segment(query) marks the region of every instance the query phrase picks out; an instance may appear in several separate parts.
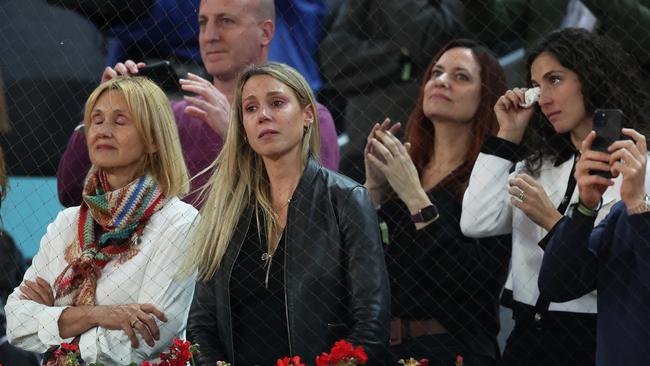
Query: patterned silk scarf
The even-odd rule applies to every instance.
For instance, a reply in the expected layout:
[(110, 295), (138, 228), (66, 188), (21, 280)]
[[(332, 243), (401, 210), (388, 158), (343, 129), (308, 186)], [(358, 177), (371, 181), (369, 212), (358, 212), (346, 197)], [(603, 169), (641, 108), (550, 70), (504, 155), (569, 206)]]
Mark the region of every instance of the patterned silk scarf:
[(150, 175), (144, 175), (121, 189), (110, 191), (105, 173), (99, 170), (90, 174), (85, 184), (77, 229), (77, 239), (66, 249), (65, 258), (69, 264), (56, 279), (53, 286), (55, 294), (55, 306), (74, 305), (95, 305), (96, 298), (95, 294), (97, 282), (105, 265), (113, 260), (126, 261), (138, 252), (136, 246), (150, 217), (165, 204), (166, 200), (163, 193)]

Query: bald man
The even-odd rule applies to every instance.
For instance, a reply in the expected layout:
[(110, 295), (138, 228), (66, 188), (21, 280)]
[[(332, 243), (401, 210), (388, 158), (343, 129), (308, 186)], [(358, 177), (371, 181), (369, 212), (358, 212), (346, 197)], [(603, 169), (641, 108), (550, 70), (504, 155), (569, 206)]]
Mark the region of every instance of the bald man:
[[(211, 82), (191, 73), (180, 81), (183, 90), (197, 96), (185, 96), (183, 100), (170, 103), (176, 120), (184, 156), (190, 175), (194, 176), (205, 168), (215, 159), (222, 147), (228, 128), (230, 117), (230, 107), (236, 86), (238, 74), (249, 65), (262, 63), (268, 60), (269, 45), (275, 30), (275, 8), (272, 0), (201, 0), (199, 7), (199, 44), (202, 58), (207, 72), (214, 78)], [(74, 132), (59, 163), (57, 178), (59, 199), (65, 207), (80, 205), (84, 178), (90, 166), (82, 123)], [(321, 160), (324, 166), (338, 171), (339, 153), (335, 128), (330, 112), (318, 103), (317, 108), (320, 122), (321, 144)], [(102, 75), (102, 83), (120, 75), (136, 75), (145, 64), (128, 60), (113, 67), (107, 67)], [(183, 200), (199, 208), (196, 191), (207, 182), (209, 174), (204, 174), (191, 181), (191, 193)]]

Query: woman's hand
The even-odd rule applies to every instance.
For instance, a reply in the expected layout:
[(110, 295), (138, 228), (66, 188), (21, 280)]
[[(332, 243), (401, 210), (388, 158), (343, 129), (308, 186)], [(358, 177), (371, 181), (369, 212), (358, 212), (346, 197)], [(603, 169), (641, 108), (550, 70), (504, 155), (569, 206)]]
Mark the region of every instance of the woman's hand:
[(46, 306), (53, 306), (54, 300), (53, 292), (50, 284), (41, 277), (37, 277), (35, 281), (25, 280), (20, 287), (21, 294), (19, 299), (26, 300), (30, 300)]
[(581, 155), (579, 160), (576, 164), (575, 173), (574, 175), (579, 191), (580, 202), (588, 208), (593, 209), (597, 207), (605, 190), (610, 186), (614, 184), (612, 180), (595, 174), (590, 174), (590, 172), (595, 170), (602, 171), (610, 171), (610, 155), (602, 152), (591, 150), (592, 144), (597, 134), (592, 130), (583, 141), (581, 145)]
[(414, 165), (408, 152), (410, 145), (409, 143), (403, 144), (389, 131), (383, 131), (379, 129), (375, 133), (376, 138), (371, 137), (372, 151), (367, 156), (367, 161), (374, 169), (378, 169), (386, 179), (394, 191), (407, 206), (412, 214), (431, 204), (429, 199), (421, 186), (417, 170)]
[(511, 203), (516, 207), (521, 210), (534, 222), (548, 231), (550, 231), (557, 222), (562, 218), (562, 214), (558, 212), (555, 206), (551, 201), (542, 186), (527, 174), (519, 174), (509, 181), (510, 185), (508, 191), (511, 196)]
[(139, 343), (134, 330), (141, 334), (145, 341), (149, 346), (153, 346), (155, 340), (160, 340), (160, 332), (153, 316), (164, 322), (168, 321), (166, 316), (152, 304), (127, 304), (125, 305), (118, 305), (96, 306), (94, 314), (98, 326), (108, 329), (117, 330), (122, 330), (126, 333), (130, 340), (133, 348), (137, 348)]
[(622, 140), (614, 142), (608, 149), (611, 153), (609, 160), (610, 168), (613, 176), (623, 175), (620, 193), (621, 197), (627, 208), (632, 208), (638, 206), (643, 200), (646, 193), (645, 188), (645, 181), (647, 158), (647, 148), (645, 136), (632, 129), (623, 129), (622, 133), (633, 140)]
[(534, 107), (524, 108), (519, 105), (525, 101), (525, 88), (515, 88), (507, 91), (504, 95), (500, 97), (495, 105), (494, 110), (498, 121), (499, 127), (498, 137), (509, 141), (516, 144), (520, 144), (529, 121), (534, 111)]
[[(381, 170), (377, 167), (368, 162), (368, 156), (374, 153), (373, 144), (372, 140), (376, 137), (376, 132), (380, 131), (384, 132), (389, 130), (393, 135), (398, 131), (401, 126), (399, 122), (391, 125), (391, 120), (387, 117), (381, 124), (376, 123), (373, 127), (367, 138), (367, 143), (364, 150), (365, 181), (364, 185), (371, 194), (371, 197), (376, 205), (380, 203), (382, 197), (388, 188), (388, 182)], [(375, 197), (376, 195), (377, 202), (375, 202)]]

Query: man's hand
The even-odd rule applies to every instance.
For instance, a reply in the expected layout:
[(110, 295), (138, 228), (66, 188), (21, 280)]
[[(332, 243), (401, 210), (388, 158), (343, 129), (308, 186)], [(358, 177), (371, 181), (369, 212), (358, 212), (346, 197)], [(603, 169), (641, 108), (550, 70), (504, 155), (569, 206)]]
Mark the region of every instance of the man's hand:
[(226, 96), (217, 89), (211, 82), (189, 72), (186, 79), (180, 79), (181, 86), (184, 91), (191, 92), (201, 97), (184, 96), (184, 99), (190, 103), (185, 109), (184, 112), (189, 115), (200, 119), (206, 123), (220, 136), (225, 139), (229, 127), (231, 108)]
[(145, 67), (145, 63), (141, 62), (137, 63), (131, 60), (128, 60), (123, 63), (118, 63), (112, 68), (107, 66), (102, 74), (101, 83), (103, 83), (119, 76), (128, 76), (137, 75), (141, 68)]

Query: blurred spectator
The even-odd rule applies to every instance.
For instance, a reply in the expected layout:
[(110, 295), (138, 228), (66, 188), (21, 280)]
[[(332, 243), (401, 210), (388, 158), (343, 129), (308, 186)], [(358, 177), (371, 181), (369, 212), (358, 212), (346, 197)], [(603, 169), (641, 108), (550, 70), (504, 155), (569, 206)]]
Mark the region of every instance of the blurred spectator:
[[(8, 296), (20, 282), (24, 272), (22, 256), (10, 235), (0, 228), (0, 267), (1, 271), (0, 276), (0, 364), (6, 365), (27, 366), (39, 365), (36, 357), (33, 353), (26, 352), (14, 347), (8, 343), (6, 335), (6, 321), (4, 309)], [(0, 78), (0, 134), (6, 133), (9, 129), (8, 115), (4, 95), (4, 89), (1, 77)], [(7, 189), (7, 175), (6, 166), (1, 147), (0, 150), (0, 205), (4, 199)]]
[[(650, 235), (650, 198), (647, 194), (647, 147), (645, 137), (634, 130), (622, 130), (627, 140), (618, 141), (611, 145), (607, 154), (591, 150), (591, 145), (596, 136), (592, 131), (582, 144), (580, 161), (576, 169), (576, 178), (580, 194), (580, 200), (559, 223), (553, 233), (545, 252), (539, 278), (540, 293), (552, 301), (563, 302), (570, 301), (594, 290), (598, 292), (597, 366), (647, 365), (650, 358), (650, 350), (647, 346), (650, 338), (650, 308), (647, 301), (650, 297), (650, 247), (647, 242)], [(622, 175), (621, 200), (612, 209), (609, 214), (597, 227), (593, 228), (603, 193), (613, 182), (609, 179), (591, 174), (591, 170), (608, 171), (614, 176)]]
[[(650, 73), (650, 37), (643, 36), (650, 32), (650, 0), (613, 1), (609, 0), (560, 0), (538, 1), (503, 0), (461, 0), (465, 7), (465, 23), (470, 32), (484, 42), (493, 46), (499, 42), (522, 42), (523, 46), (527, 47), (552, 31), (565, 27), (579, 27), (605, 34), (620, 42), (624, 49), (635, 57), (640, 64), (645, 65), (646, 79)], [(509, 73), (509, 85), (514, 86), (526, 85), (528, 81), (523, 79), (526, 74), (524, 62), (516, 62), (511, 66), (515, 69)]]
[(75, 13), (49, 5), (43, 0), (0, 1), (0, 22), (2, 29), (0, 40), (0, 69), (3, 73), (8, 111), (13, 129), (0, 137), (0, 144), (4, 150), (6, 162), (12, 175), (27, 176), (53, 176), (71, 131), (82, 117), (81, 112), (85, 100), (96, 85), (99, 71), (104, 67), (100, 33), (90, 22)]
[(406, 145), (393, 136), (399, 124), (389, 128), (390, 121), (375, 125), (368, 138), (365, 163), (366, 175), (365, 185), (388, 230), (386, 256), (391, 283), (392, 310), (391, 335), (391, 351), (395, 364), (402, 358), (427, 358), (430, 365), (452, 365), (457, 354), (463, 355), (468, 365), (495, 365), (499, 355), (496, 337), (499, 329), (498, 301), (507, 273), (510, 244), (509, 238), (470, 239), (462, 234), (459, 224), (462, 198), (473, 165), (484, 139), (498, 128), (493, 106), (506, 88), (505, 76), (496, 58), (486, 48), (468, 40), (455, 40), (444, 47), (432, 61), (425, 73), (416, 105), (408, 121), (406, 132)]
[(418, 76), (423, 73), (436, 51), (449, 41), (458, 36), (461, 30), (460, 17), (460, 4), (455, 0), (348, 0), (342, 4), (328, 34), (320, 44), (319, 57), (322, 72), (332, 87), (346, 97), (345, 118), (345, 131), (350, 141), (342, 147), (341, 172), (359, 181), (363, 181), (363, 152), (367, 136), (375, 122), (381, 121), (388, 117), (395, 121), (405, 121), (418, 91)]
[[(194, 93), (199, 97), (186, 96), (182, 101), (172, 102), (172, 108), (176, 118), (186, 163), (191, 176), (195, 176), (209, 166), (221, 150), (230, 120), (230, 106), (236, 85), (238, 73), (251, 63), (260, 64), (268, 59), (268, 48), (274, 33), (274, 6), (272, 0), (202, 0), (199, 20), (201, 53), (207, 70), (213, 77), (212, 83), (194, 74), (188, 74), (187, 79), (180, 79), (184, 91)], [(83, 129), (77, 129), (73, 134), (61, 159), (57, 173), (59, 199), (64, 206), (80, 205), (83, 180), (90, 165)], [(333, 170), (338, 170), (339, 154), (335, 128), (329, 111), (318, 103), (321, 138), (321, 160), (324, 166)], [(144, 63), (130, 61), (119, 63), (113, 68), (107, 67), (102, 77), (103, 82), (120, 75), (136, 75), (139, 68), (144, 67)], [(193, 193), (183, 199), (198, 206), (196, 190), (206, 184), (209, 174), (201, 174), (191, 181)]]
[(318, 46), (324, 35), (324, 23), (328, 13), (328, 9), (324, 1), (320, 0), (275, 0), (276, 12), (276, 27), (275, 34), (269, 48), (269, 60), (285, 63), (293, 67), (303, 75), (309, 83), (314, 93), (318, 92), (322, 85), (322, 80), (316, 57)]
[(108, 52), (106, 64), (111, 66), (126, 59), (147, 60), (165, 59), (171, 61), (179, 71), (187, 69), (196, 72), (201, 62), (198, 41), (198, 33), (197, 12), (200, 0), (138, 0), (134, 1), (116, 0), (103, 1), (93, 0), (48, 0), (48, 2), (76, 11), (90, 19), (108, 38)]

